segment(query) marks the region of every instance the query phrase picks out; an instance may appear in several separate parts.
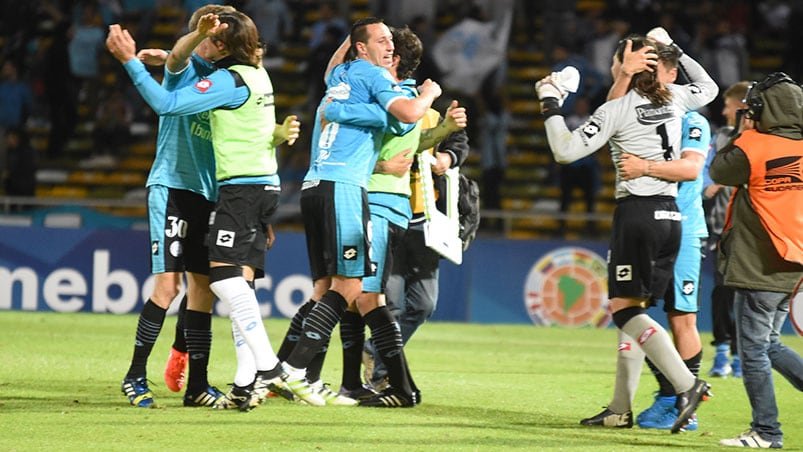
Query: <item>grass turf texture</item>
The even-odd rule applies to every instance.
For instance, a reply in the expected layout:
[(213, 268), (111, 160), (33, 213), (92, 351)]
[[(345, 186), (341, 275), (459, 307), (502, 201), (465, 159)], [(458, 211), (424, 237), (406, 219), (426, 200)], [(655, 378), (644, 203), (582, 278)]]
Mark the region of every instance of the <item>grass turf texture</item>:
[[(407, 347), (408, 360), (423, 395), (423, 404), (409, 410), (354, 407), (308, 407), (273, 398), (250, 413), (182, 407), (181, 395), (169, 391), (161, 379), (176, 320), (170, 316), (150, 358), (149, 375), (158, 409), (132, 408), (119, 389), (129, 363), (136, 323), (135, 315), (33, 313), (6, 311), (0, 313), (0, 450), (283, 450), (405, 450), (596, 450), (728, 450), (717, 446), (718, 439), (732, 437), (749, 427), (750, 409), (741, 379), (712, 379), (714, 397), (699, 408), (700, 430), (673, 435), (666, 431), (582, 427), (578, 420), (597, 413), (610, 400), (614, 375), (616, 335), (614, 330), (545, 328), (523, 325), (481, 325), (428, 322)], [(803, 450), (803, 396), (776, 373), (776, 388), (787, 450)], [(235, 361), (228, 319), (213, 319), (214, 339), (209, 373), (210, 381), (225, 391), (234, 374)], [(322, 377), (335, 389), (339, 388), (341, 366), (340, 337), (334, 336)], [(650, 405), (656, 384), (646, 367), (635, 406), (636, 413)], [(270, 319), (265, 322), (274, 347), (278, 348), (289, 321)], [(784, 336), (785, 343), (802, 353), (803, 338)], [(709, 370), (713, 349), (706, 344), (702, 372)]]

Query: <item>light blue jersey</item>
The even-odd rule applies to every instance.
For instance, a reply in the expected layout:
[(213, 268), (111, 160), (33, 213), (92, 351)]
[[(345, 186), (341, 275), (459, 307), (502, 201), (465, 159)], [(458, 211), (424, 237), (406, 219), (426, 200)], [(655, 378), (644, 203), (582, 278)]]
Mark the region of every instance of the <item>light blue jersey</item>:
[[(146, 186), (161, 185), (171, 188), (192, 191), (213, 202), (217, 200), (217, 185), (215, 181), (215, 167), (208, 113), (204, 112), (183, 116), (160, 116), (155, 157), (151, 167)], [(187, 67), (175, 74), (165, 70), (162, 87), (168, 91), (174, 91), (194, 84), (214, 70), (212, 66), (201, 58), (193, 54)]]
[[(332, 122), (321, 128), (320, 110), (316, 115), (313, 132), (310, 159), (310, 167), (304, 179), (305, 181), (324, 180), (358, 185), (364, 188), (377, 160), (379, 148), (384, 131), (382, 127), (371, 127)], [(362, 59), (357, 59), (335, 67), (327, 78), (327, 93), (322, 103), (328, 98), (348, 104), (376, 104), (387, 111), (391, 103), (406, 96), (387, 70)]]
[[(701, 238), (708, 237), (708, 232), (705, 220), (705, 215), (702, 204), (703, 177), (702, 170), (694, 181), (685, 181), (680, 183), (678, 189), (677, 204), (682, 216), (682, 232), (684, 236)], [(706, 158), (709, 151), (711, 136), (710, 125), (705, 117), (695, 111), (690, 111), (683, 116), (682, 127), (681, 154), (688, 151), (697, 152)]]

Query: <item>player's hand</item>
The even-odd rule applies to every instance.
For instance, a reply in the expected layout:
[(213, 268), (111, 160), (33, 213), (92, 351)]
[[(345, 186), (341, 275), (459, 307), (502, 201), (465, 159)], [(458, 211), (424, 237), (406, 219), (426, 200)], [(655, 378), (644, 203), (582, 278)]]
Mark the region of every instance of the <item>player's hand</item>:
[(287, 141), (288, 145), (292, 146), (298, 138), (300, 134), (301, 123), (298, 119), (297, 115), (288, 115), (284, 120), (281, 126), (278, 127), (279, 132), (282, 139)]
[(412, 157), (413, 153), (413, 149), (407, 149), (407, 150), (400, 152), (389, 159), (388, 160), (378, 161), (376, 167), (377, 172), (384, 174), (388, 174), (400, 177), (404, 176), (409, 171), (413, 161)]
[(625, 181), (644, 176), (647, 174), (650, 162), (628, 153), (622, 153), (618, 162), (617, 165), (619, 171), (620, 179)]
[(448, 108), (444, 117), (444, 121), (445, 126), (450, 133), (467, 128), (467, 116), (465, 107), (458, 106), (458, 100), (453, 100)]
[(435, 82), (430, 79), (426, 79), (420, 87), (419, 85), (419, 93), (423, 95), (426, 94), (431, 94), (434, 98), (438, 98), (442, 94), (442, 90), (439, 84)]
[(208, 13), (200, 18), (196, 29), (199, 34), (206, 37), (211, 37), (228, 28), (228, 24), (220, 22), (218, 14)]
[(135, 56), (146, 65), (155, 66), (162, 66), (166, 63), (168, 56), (168, 52), (162, 49), (141, 49)]
[(626, 41), (623, 53), (623, 61), (619, 68), (620, 73), (630, 77), (643, 71), (654, 72), (658, 62), (658, 56), (655, 49), (650, 46), (645, 46), (636, 51), (632, 51), (632, 41), (628, 39)]
[(119, 24), (113, 24), (109, 26), (109, 33), (106, 40), (106, 44), (107, 48), (114, 57), (123, 64), (136, 57), (136, 43), (127, 30), (121, 28)]
[(431, 169), (432, 173), (438, 176), (442, 176), (447, 170), (451, 168), (452, 162), (452, 157), (449, 153), (445, 152), (436, 152), (435, 157), (436, 163), (431, 165)]

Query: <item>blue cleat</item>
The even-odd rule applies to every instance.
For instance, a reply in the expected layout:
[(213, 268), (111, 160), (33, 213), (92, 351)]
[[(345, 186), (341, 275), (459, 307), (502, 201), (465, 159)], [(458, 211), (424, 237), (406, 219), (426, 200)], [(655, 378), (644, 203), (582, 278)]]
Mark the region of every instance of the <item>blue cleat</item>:
[(738, 355), (733, 357), (731, 364), (732, 372), (732, 376), (735, 378), (742, 378), (743, 374), (742, 373), (742, 368), (740, 359)]
[(140, 377), (136, 378), (127, 378), (123, 380), (121, 387), (122, 392), (128, 397), (131, 405), (142, 408), (150, 408), (154, 406), (154, 402), (153, 395), (149, 388), (145, 377)]
[[(659, 428), (653, 426), (668, 413), (675, 409), (676, 395), (662, 396), (656, 391), (654, 402), (650, 407), (643, 411), (637, 416), (636, 421), (639, 426), (643, 428)], [(676, 417), (676, 412), (671, 416)], [(643, 425), (647, 422), (648, 426)]]

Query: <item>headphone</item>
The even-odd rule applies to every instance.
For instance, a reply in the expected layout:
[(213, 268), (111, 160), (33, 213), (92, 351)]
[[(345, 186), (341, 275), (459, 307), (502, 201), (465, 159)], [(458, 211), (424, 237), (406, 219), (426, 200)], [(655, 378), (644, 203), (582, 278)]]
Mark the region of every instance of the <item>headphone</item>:
[(748, 119), (759, 121), (764, 108), (764, 101), (760, 94), (771, 87), (781, 83), (788, 83), (797, 84), (788, 75), (782, 72), (775, 72), (770, 74), (760, 82), (752, 82), (744, 96), (742, 102), (747, 105), (745, 116)]

